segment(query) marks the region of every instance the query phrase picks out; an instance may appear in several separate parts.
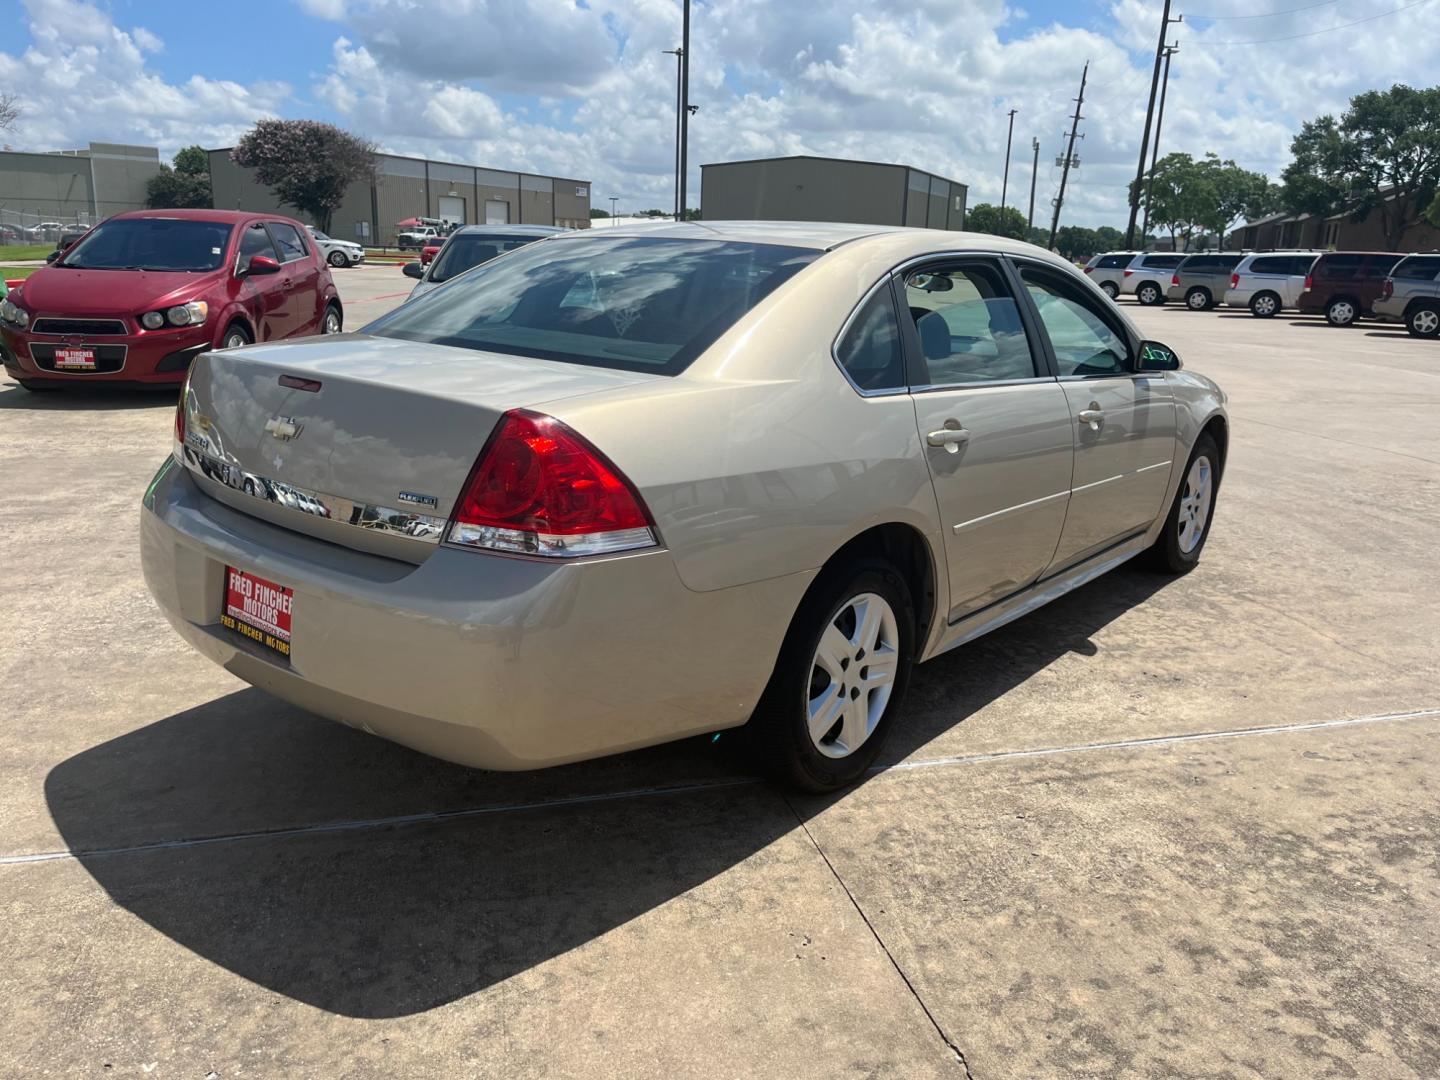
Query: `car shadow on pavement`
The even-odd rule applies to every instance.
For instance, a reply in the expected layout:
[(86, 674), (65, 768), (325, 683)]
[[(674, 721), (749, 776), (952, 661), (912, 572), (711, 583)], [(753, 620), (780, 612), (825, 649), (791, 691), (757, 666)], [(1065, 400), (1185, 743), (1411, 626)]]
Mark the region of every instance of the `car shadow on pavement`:
[(155, 407), (174, 404), (178, 396), (178, 387), (131, 387), (102, 390), (69, 387), (37, 392), (30, 391), (14, 383), (0, 383), (0, 409), (11, 409), (35, 411), (89, 411)]
[[(702, 936), (713, 898), (695, 890), (740, 865), (767, 892), (726, 899), (763, 909), (788, 902), (775, 890), (795, 881), (794, 846), (780, 843), (805, 818), (839, 798), (793, 800), (749, 775), (729, 733), (529, 774), (486, 773), (450, 765), (312, 716), (249, 688), (164, 719), (77, 754), (54, 768), (44, 783), (48, 808), (69, 849), (117, 905), (206, 960), (274, 992), (337, 1014), (360, 1018), (400, 1017), (429, 1010), (511, 978), (573, 949), (590, 946), (586, 964), (625, 963), (610, 932), (672, 901)], [(1098, 655), (1092, 635), (1171, 579), (1123, 568), (1001, 630), (917, 669), (904, 719), (892, 736), (881, 766), (909, 756), (1066, 654)]]

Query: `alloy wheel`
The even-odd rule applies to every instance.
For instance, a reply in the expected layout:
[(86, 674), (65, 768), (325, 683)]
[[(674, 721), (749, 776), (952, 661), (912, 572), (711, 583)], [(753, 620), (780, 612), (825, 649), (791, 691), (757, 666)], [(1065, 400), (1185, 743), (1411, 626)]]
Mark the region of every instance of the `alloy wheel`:
[(1148, 305), (1152, 305), (1158, 302), (1159, 296), (1158, 287), (1151, 285), (1145, 285), (1140, 288), (1136, 298), (1143, 304)]
[(1202, 289), (1194, 289), (1186, 297), (1187, 303), (1191, 310), (1199, 311), (1206, 310), (1210, 304), (1209, 296)]
[(330, 265), (337, 268), (343, 267), (347, 265), (347, 259), (343, 252), (337, 250), (331, 253), (328, 258)]
[(247, 340), (243, 333), (236, 331), (232, 331), (225, 336), (224, 344), (224, 348), (238, 348), (248, 344)]
[(1409, 328), (1413, 334), (1423, 337), (1434, 337), (1440, 334), (1440, 310), (1433, 308), (1423, 308), (1414, 312), (1410, 319)]
[(327, 309), (324, 317), (323, 328), (323, 333), (328, 334), (337, 334), (341, 332), (341, 323), (339, 313), (332, 307)]
[(1118, 292), (1117, 286), (1110, 282), (1104, 282), (1101, 287), (1102, 291), (1112, 300), (1116, 299)]
[(1255, 298), (1251, 305), (1253, 314), (1260, 317), (1266, 317), (1273, 316), (1278, 311), (1278, 305), (1275, 298), (1267, 293)]
[(1185, 478), (1177, 520), (1179, 549), (1186, 554), (1194, 551), (1204, 534), (1213, 498), (1213, 469), (1209, 458), (1203, 455), (1195, 458)]
[(890, 701), (898, 669), (900, 641), (897, 616), (889, 603), (879, 595), (867, 591), (846, 601), (827, 625), (814, 655), (807, 697), (807, 729), (812, 743), (821, 754), (836, 759), (848, 757), (864, 744), (878, 726)]

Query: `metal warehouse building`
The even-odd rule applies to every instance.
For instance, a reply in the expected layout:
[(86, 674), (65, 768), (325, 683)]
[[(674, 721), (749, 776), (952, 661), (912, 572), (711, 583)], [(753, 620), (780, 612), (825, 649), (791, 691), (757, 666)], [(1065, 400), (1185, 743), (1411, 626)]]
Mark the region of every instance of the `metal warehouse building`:
[(968, 189), (964, 184), (904, 165), (807, 156), (793, 156), (702, 165), (702, 215), (709, 220), (799, 220), (911, 226), (953, 230), (963, 230)]
[(0, 223), (27, 228), (43, 221), (59, 221), (66, 224), (92, 224), (116, 213), (144, 207), (147, 181), (161, 169), (157, 148), (92, 142), (87, 149), (37, 153), (0, 150)]
[[(399, 222), (414, 217), (438, 218), (454, 224), (536, 224), (589, 228), (590, 186), (588, 181), (497, 170), (483, 167), (377, 153), (377, 182), (351, 185), (339, 210), (332, 216), (330, 231), (335, 237), (379, 245), (394, 245)], [(309, 216), (280, 203), (273, 191), (255, 181), (252, 171), (230, 161), (230, 148), (208, 150), (214, 208), (282, 212), (306, 221)]]

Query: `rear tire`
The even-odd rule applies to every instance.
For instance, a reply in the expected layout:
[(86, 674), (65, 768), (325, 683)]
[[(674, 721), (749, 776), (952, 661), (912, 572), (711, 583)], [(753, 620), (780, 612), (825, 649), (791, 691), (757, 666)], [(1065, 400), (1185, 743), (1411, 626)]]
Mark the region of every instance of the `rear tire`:
[(1137, 287), (1136, 293), (1137, 301), (1143, 306), (1157, 306), (1163, 304), (1165, 300), (1164, 294), (1158, 285), (1152, 282), (1145, 282)]
[(1261, 318), (1272, 318), (1281, 310), (1280, 298), (1276, 293), (1267, 291), (1256, 294), (1252, 299), (1249, 306), (1253, 316)]
[(1116, 300), (1119, 292), (1118, 287), (1112, 282), (1107, 281), (1101, 284), (1100, 288), (1112, 301)]
[(1187, 307), (1193, 311), (1207, 311), (1213, 306), (1213, 300), (1208, 289), (1196, 286), (1191, 288), (1186, 294), (1185, 299)]
[(811, 794), (833, 791), (858, 781), (874, 763), (902, 705), (913, 665), (916, 633), (912, 596), (904, 579), (887, 561), (864, 557), (826, 570), (811, 588), (792, 621), (769, 682), (749, 722), (746, 737), (758, 769), (786, 785)]
[(1189, 572), (1198, 562), (1208, 537), (1214, 514), (1215, 501), (1221, 476), (1220, 457), (1217, 444), (1209, 434), (1202, 434), (1196, 442), (1162, 530), (1148, 553), (1151, 565), (1162, 572), (1177, 575)]
[(1414, 308), (1406, 315), (1406, 327), (1411, 336), (1430, 339), (1440, 338), (1440, 305), (1426, 304)]
[(1330, 301), (1325, 310), (1325, 316), (1330, 325), (1337, 327), (1348, 327), (1355, 324), (1359, 317), (1359, 311), (1358, 306), (1354, 301), (1347, 298), (1337, 298)]

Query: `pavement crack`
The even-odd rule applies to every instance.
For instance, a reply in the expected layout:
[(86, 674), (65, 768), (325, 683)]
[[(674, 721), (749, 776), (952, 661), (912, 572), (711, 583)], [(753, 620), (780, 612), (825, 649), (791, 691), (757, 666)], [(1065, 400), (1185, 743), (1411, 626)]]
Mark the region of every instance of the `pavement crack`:
[(964, 1071), (965, 1080), (975, 1080), (963, 1051), (948, 1035), (869, 917), (864, 910), (843, 878), (809, 829), (807, 823), (788, 795), (782, 795), (783, 799), (795, 817), (799, 826), (817, 853), (821, 858), (865, 925), (940, 1038), (953, 1054), (956, 1061)]

